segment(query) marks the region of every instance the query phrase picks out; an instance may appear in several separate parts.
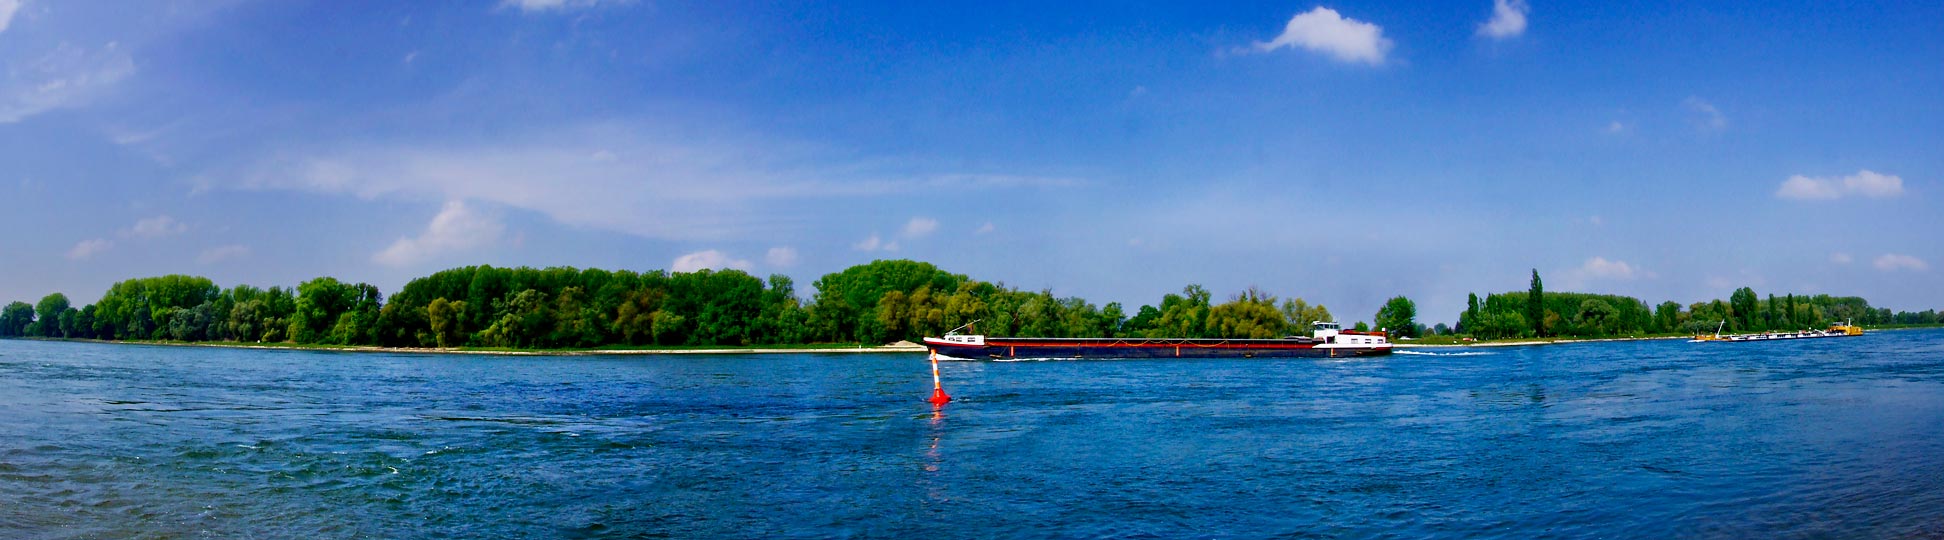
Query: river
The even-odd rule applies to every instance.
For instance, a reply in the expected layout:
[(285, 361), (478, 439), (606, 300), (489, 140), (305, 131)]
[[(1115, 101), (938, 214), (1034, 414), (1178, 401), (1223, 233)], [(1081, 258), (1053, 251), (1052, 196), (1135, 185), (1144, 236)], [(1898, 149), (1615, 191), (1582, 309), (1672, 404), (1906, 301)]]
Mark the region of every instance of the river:
[(68, 538), (1141, 537), (1895, 537), (1944, 535), (1944, 330), (1879, 332), (1857, 338), (1761, 343), (1619, 342), (1416, 353), (1364, 360), (1201, 360), (948, 362), (941, 371), (956, 401), (937, 411), (923, 401), (932, 385), (923, 355), (810, 355), (563, 357), (444, 356), (0, 341), (0, 538)]

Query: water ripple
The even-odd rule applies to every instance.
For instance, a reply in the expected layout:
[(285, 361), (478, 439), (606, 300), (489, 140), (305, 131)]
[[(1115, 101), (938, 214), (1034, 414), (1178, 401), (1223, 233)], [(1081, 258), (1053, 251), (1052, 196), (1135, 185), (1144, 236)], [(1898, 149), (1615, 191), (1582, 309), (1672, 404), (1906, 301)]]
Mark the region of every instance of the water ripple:
[(920, 402), (931, 384), (923, 357), (783, 355), (665, 358), (479, 358), (0, 342), (0, 428), (0, 538), (456, 537), (1260, 537), (1936, 537), (1944, 510), (1944, 331), (1912, 331), (1820, 342), (1698, 346), (1675, 342), (1607, 343), (1415, 354), (1361, 360), (1176, 360), (950, 363), (943, 373), (956, 402), (938, 411)]

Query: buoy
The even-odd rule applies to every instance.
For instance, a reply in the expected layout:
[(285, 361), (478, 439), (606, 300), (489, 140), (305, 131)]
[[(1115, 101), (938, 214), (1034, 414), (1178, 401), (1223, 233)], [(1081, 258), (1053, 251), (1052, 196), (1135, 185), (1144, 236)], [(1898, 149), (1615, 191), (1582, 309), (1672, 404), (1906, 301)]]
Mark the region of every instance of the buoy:
[(936, 351), (932, 351), (930, 357), (934, 379), (934, 391), (927, 401), (936, 406), (942, 406), (951, 401), (951, 397), (942, 390), (942, 384), (938, 364), (938, 356)]

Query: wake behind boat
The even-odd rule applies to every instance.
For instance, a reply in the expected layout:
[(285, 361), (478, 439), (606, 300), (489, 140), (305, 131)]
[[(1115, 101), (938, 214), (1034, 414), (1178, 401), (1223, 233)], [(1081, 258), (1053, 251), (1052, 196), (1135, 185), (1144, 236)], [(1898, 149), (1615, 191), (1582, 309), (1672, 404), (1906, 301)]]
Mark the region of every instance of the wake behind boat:
[(1835, 324), (1824, 330), (1807, 330), (1784, 332), (1767, 332), (1756, 334), (1732, 334), (1724, 335), (1719, 332), (1723, 321), (1714, 335), (1699, 335), (1687, 342), (1692, 343), (1725, 342), (1745, 342), (1861, 336), (1863, 332), (1862, 328), (1849, 323)]
[(942, 337), (926, 337), (923, 344), (942, 358), (966, 360), (1027, 358), (1342, 358), (1387, 355), (1393, 350), (1385, 332), (1343, 331), (1336, 322), (1315, 322), (1311, 336), (1295, 336), (1273, 339), (1177, 339), (1155, 338), (1049, 338), (997, 337), (949, 332)]

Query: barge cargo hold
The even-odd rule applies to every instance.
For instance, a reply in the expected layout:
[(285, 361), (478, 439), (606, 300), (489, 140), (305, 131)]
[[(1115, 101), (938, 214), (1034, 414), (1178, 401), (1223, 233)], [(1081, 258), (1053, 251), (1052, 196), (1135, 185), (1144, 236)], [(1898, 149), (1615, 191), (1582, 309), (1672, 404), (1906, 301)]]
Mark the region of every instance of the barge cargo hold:
[(1273, 339), (1167, 339), (1145, 338), (1038, 338), (1002, 337), (949, 333), (942, 337), (926, 337), (923, 344), (942, 358), (964, 360), (1031, 358), (1052, 359), (1087, 358), (1348, 358), (1387, 355), (1393, 351), (1385, 332), (1342, 331), (1337, 322), (1314, 323), (1311, 337), (1296, 336)]

